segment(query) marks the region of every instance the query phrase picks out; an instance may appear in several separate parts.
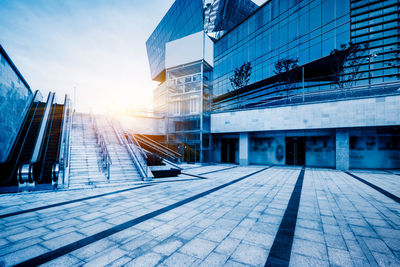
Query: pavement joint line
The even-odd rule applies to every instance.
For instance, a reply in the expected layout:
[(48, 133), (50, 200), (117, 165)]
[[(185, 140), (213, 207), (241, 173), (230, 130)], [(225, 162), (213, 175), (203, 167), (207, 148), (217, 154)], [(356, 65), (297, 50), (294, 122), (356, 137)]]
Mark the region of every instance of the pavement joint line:
[(111, 192), (106, 193), (87, 197), (83, 198), (76, 199), (68, 201), (52, 204), (46, 206), (42, 206), (34, 208), (23, 210), (5, 214), (0, 215), (0, 219), (1, 219), (22, 214), (41, 210), (70, 204), (78, 202), (92, 199), (110, 195), (126, 192), (138, 189), (148, 187), (153, 185), (151, 184), (145, 184), (140, 186)]
[(193, 174), (192, 174), (181, 172), (181, 174), (182, 174), (194, 177), (201, 179), (208, 179), (208, 178)]
[(380, 187), (365, 180), (353, 174), (348, 171), (345, 171), (345, 173), (359, 181), (369, 186), (377, 191), (390, 198), (396, 202), (400, 204), (400, 198), (393, 194), (385, 190)]
[(216, 170), (203, 173), (198, 174), (200, 175), (203, 175), (213, 173), (227, 170), (239, 167), (237, 166), (232, 166), (230, 167)]
[(138, 217), (129, 221), (113, 227), (93, 235), (56, 249), (30, 259), (20, 263), (14, 266), (35, 266), (43, 264), (65, 255), (71, 252), (86, 246), (100, 240), (122, 231), (134, 226), (138, 224), (174, 209), (217, 191), (231, 185), (241, 181), (249, 177), (257, 174), (266, 170), (271, 167), (267, 167), (256, 171), (243, 176), (234, 180), (210, 189), (197, 194), (160, 209), (154, 211)]
[(289, 266), (290, 257), (291, 253), (294, 236), (298, 213), (300, 201), (304, 178), (305, 169), (304, 166), (301, 170), (289, 200), (286, 210), (284, 214), (276, 235), (266, 262), (264, 266), (272, 267), (273, 266)]

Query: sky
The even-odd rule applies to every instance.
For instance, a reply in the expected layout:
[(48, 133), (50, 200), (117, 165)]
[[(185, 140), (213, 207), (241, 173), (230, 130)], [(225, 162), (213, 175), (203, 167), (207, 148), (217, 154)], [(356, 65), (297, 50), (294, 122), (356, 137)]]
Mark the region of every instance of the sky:
[[(49, 91), (56, 92), (58, 102), (62, 102), (65, 94), (69, 94), (75, 104), (78, 111), (88, 112), (91, 108), (95, 113), (124, 112), (130, 109), (138, 109), (151, 108), (153, 100), (153, 90), (158, 84), (151, 80), (145, 43), (148, 38), (174, 1), (172, 0), (0, 0), (0, 43), (6, 51), (33, 90), (40, 89), (45, 99)], [(265, 1), (253, 1), (259, 4)]]

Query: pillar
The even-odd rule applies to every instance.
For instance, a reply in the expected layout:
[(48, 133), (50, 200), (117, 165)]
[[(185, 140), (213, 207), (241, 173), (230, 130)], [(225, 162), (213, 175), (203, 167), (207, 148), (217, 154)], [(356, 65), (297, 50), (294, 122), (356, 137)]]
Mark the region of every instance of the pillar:
[(336, 169), (341, 170), (348, 170), (349, 168), (349, 163), (350, 159), (349, 154), (349, 131), (346, 129), (336, 129)]
[(247, 133), (240, 133), (239, 140), (239, 164), (242, 165), (249, 165), (249, 134)]

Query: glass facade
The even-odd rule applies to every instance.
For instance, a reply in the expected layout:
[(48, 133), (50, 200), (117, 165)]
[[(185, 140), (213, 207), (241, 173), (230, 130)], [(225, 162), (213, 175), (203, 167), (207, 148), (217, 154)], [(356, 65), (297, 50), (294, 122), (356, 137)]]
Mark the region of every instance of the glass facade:
[(29, 87), (8, 56), (2, 47), (0, 45), (0, 162), (4, 162), (6, 160), (12, 146), (20, 128), (33, 95)]
[(158, 97), (163, 100), (156, 100), (167, 104), (163, 107), (167, 108), (166, 114), (167, 126), (167, 142), (171, 145), (185, 152), (185, 160), (194, 162), (202, 160), (210, 150), (210, 136), (209, 122), (210, 102), (212, 83), (211, 84), (212, 74), (212, 68), (202, 60), (197, 62), (183, 66), (167, 69), (166, 74), (167, 79), (157, 90)]
[(350, 0), (327, 1), (317, 0), (290, 1), (286, 0), (282, 1), (272, 0), (263, 6), (249, 18), (216, 42), (215, 47), (214, 88), (214, 95), (218, 96), (233, 90), (228, 77), (232, 76), (234, 69), (249, 61), (253, 68), (249, 83), (254, 83), (275, 75), (274, 70), (275, 63), (280, 59), (292, 58), (298, 60), (298, 65), (303, 65), (329, 55), (332, 50), (350, 42)]
[(351, 6), (351, 42), (369, 46), (364, 51), (365, 60), (360, 68), (360, 72), (364, 74), (357, 83), (360, 84), (372, 84), (386, 82), (391, 82), (400, 80), (400, 1), (396, 0), (374, 1), (371, 0), (367, 1), (352, 1)]
[[(356, 97), (365, 95), (393, 93), (397, 86), (390, 87), (389, 83), (398, 82), (400, 78), (400, 24), (399, 0), (379, 1), (321, 0), (285, 1), (272, 1), (267, 3), (245, 21), (217, 41), (215, 45), (214, 80), (213, 90), (214, 96), (213, 110), (225, 110), (241, 108), (257, 108), (273, 105), (284, 105), (308, 101), (328, 100), (328, 98)], [(335, 80), (338, 76), (331, 66), (336, 64), (335, 57), (331, 52), (350, 42), (360, 46), (359, 54), (348, 57), (351, 64), (345, 64), (343, 77), (352, 81), (343, 86), (349, 89), (346, 94), (341, 95), (337, 93), (340, 87)], [(239, 67), (249, 61), (253, 69), (250, 78), (250, 86), (234, 92), (229, 79), (233, 74), (234, 69)], [(275, 64), (281, 59), (291, 59), (298, 60), (298, 68), (292, 72), (293, 80), (290, 86), (280, 83)], [(322, 94), (317, 97), (315, 93)], [(377, 87), (371, 90), (371, 86)]]
[(150, 66), (151, 76), (153, 80), (161, 81), (165, 81), (165, 44), (169, 42), (189, 35), (203, 30), (203, 5), (202, 0), (176, 0), (149, 38), (146, 43), (148, 57)]
[(185, 155), (185, 161), (209, 161), (211, 149), (210, 120), (210, 113), (212, 82), (212, 67), (207, 63), (211, 64), (202, 47), (203, 56), (187, 61), (183, 65), (179, 64), (169, 65), (166, 70), (166, 43), (185, 37), (194, 33), (202, 32), (203, 38), (200, 44), (206, 47), (204, 43), (204, 38), (212, 37), (211, 46), (216, 39), (250, 15), (258, 6), (249, 0), (190, 0), (176, 0), (172, 6), (150, 37), (146, 43), (152, 78), (154, 80), (162, 82), (154, 91), (154, 107), (156, 112), (165, 114), (167, 129), (166, 137), (168, 144), (173, 146)]
[(204, 30), (212, 37), (217, 39), (221, 36), (228, 30), (234, 27), (248, 16), (258, 8), (256, 4), (251, 1), (247, 0), (216, 0), (212, 1), (210, 0), (204, 2), (211, 2), (205, 4), (204, 17)]

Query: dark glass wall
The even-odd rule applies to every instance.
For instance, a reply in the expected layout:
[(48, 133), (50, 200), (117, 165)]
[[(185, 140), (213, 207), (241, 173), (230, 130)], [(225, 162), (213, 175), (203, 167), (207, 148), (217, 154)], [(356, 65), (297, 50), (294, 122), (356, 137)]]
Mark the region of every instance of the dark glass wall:
[(0, 162), (4, 162), (6, 159), (17, 135), (25, 115), (31, 99), (33, 97), (30, 89), (1, 46), (0, 47)]
[(364, 60), (361, 60), (361, 64), (360, 71), (362, 75), (357, 83), (358, 85), (397, 81), (400, 80), (400, 0), (393, 0), (377, 1), (368, 0), (364, 1), (352, 1), (351, 6), (351, 39), (353, 43), (357, 43), (363, 46), (368, 45), (364, 47), (363, 56)]
[[(320, 0), (305, 0), (301, 1), (285, 0), (281, 1), (273, 0), (264, 5), (250, 17), (220, 39), (215, 43), (214, 76), (214, 84), (213, 88), (215, 96), (224, 94), (232, 90), (229, 78), (233, 75), (233, 70), (246, 62), (250, 62), (253, 68), (250, 83), (254, 83), (275, 75), (274, 70), (275, 63), (280, 59), (291, 58), (299, 60), (298, 65), (303, 65), (329, 55), (332, 50), (350, 42), (350, 0), (330, 0), (326, 1)], [(319, 87), (319, 82), (312, 81)]]

